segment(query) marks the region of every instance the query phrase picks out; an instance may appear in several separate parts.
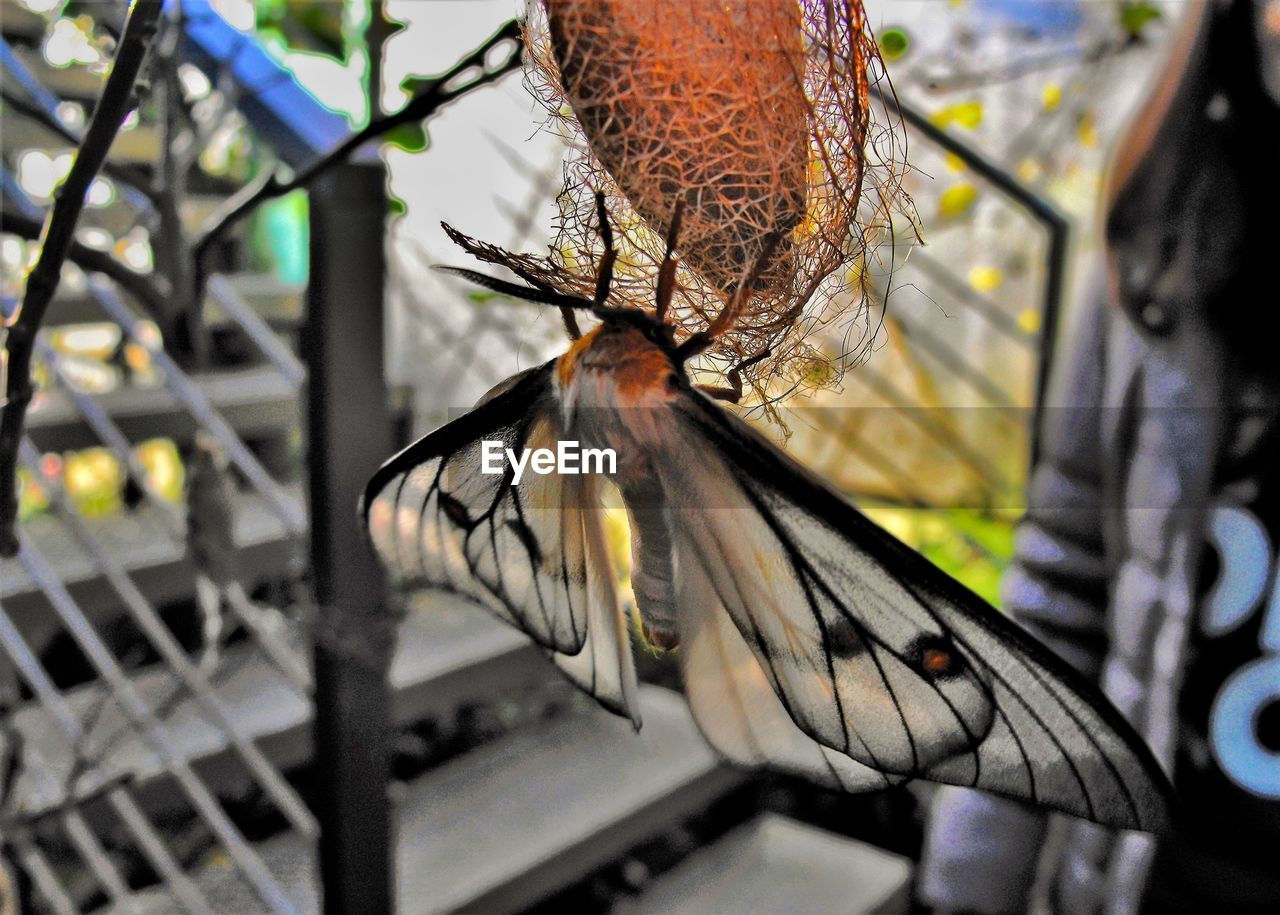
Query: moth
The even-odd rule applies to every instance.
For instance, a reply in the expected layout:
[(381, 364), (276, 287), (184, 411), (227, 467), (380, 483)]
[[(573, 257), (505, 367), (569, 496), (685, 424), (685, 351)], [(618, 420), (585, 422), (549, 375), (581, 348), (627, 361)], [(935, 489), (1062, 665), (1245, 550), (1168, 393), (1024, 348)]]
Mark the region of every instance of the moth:
[(607, 708), (641, 726), (630, 631), (621, 606), (602, 519), (600, 476), (578, 475), (486, 474), (480, 472), (482, 442), (498, 440), (515, 451), (547, 447), (566, 439), (617, 452), (615, 477), (630, 525), (632, 582), (641, 628), (652, 645), (677, 649), (692, 713), (709, 742), (732, 761), (749, 765), (768, 764), (848, 792), (885, 788), (916, 778), (983, 789), (1114, 827), (1155, 831), (1167, 820), (1171, 787), (1141, 739), (1099, 691), (1009, 619), (860, 513), (845, 498), (720, 404), (731, 392), (696, 388), (684, 366), (729, 327), (769, 255), (768, 244), (707, 329), (677, 342), (664, 317), (672, 297), (679, 210), (670, 227), (652, 311), (606, 305), (615, 255), (602, 199), (598, 213), (605, 247), (592, 300), (455, 270), (499, 292), (595, 317), (599, 323), (558, 358), (506, 380), (468, 413), (431, 433), (389, 460), (368, 483), (362, 510), (375, 551), (397, 579), (464, 595), (530, 636), (568, 677)]

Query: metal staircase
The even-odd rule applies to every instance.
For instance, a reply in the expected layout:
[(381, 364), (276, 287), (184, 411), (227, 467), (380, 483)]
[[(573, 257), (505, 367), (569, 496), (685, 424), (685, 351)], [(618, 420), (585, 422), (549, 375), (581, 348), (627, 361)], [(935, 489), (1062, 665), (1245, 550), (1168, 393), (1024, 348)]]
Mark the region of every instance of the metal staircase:
[[(0, 836), (38, 911), (314, 912), (322, 895), (317, 840), (316, 706), (311, 658), (318, 611), (310, 594), (308, 476), (301, 443), (306, 431), (305, 322), (325, 294), (235, 266), (234, 250), (205, 284), (202, 327), (216, 343), (210, 363), (192, 368), (165, 351), (136, 296), (102, 275), (72, 270), (51, 310), (50, 329), (108, 321), (145, 356), (146, 372), (123, 371), (114, 389), (91, 394), (74, 379), (74, 359), (51, 344), (42, 347), (45, 387), (30, 416), (24, 459), (31, 478), (47, 491), (48, 507), (22, 523), (22, 555), (0, 564), (0, 759), (13, 774), (0, 800)], [(412, 598), (398, 624), (388, 692), (392, 730), (395, 897), (400, 912), (549, 910), (625, 899), (623, 911), (771, 911), (790, 893), (805, 893), (805, 909), (900, 910), (910, 874), (906, 859), (767, 811), (772, 790), (793, 796), (811, 789), (730, 768), (716, 759), (692, 724), (670, 664), (642, 656), (644, 729), (638, 734), (573, 691), (526, 639), (469, 606), (437, 594)], [(182, 507), (151, 484), (134, 448), (159, 436), (187, 454), (198, 437), (210, 439), (234, 467), (233, 540), (239, 590), (226, 596), (225, 644), (212, 664), (200, 665), (198, 569), (188, 548)], [(345, 123), (316, 104), (249, 39), (190, 1), (182, 54), (217, 84), (239, 90), (242, 114), (284, 161), (301, 164), (345, 135)], [(56, 119), (61, 101), (91, 103), (100, 84), (77, 70), (44, 67), (33, 50), (44, 21), (12, 0), (1, 0), (5, 88)], [(968, 387), (980, 406), (1006, 410), (1023, 430), (1034, 387), (1027, 371), (1008, 389), (995, 386), (929, 327), (927, 310), (904, 308), (899, 329), (931, 371)], [(909, 270), (966, 320), (1009, 336), (1020, 356), (1037, 352), (1052, 313), (1029, 331), (1008, 307), (939, 274), (944, 264), (915, 255)], [(129, 482), (120, 509), (87, 518), (66, 491), (47, 456), (104, 447)], [(852, 385), (900, 413), (893, 421), (941, 428), (943, 449), (962, 458), (982, 449), (982, 440), (954, 421), (967, 407), (935, 404), (912, 415), (914, 394), (869, 370)], [(38, 218), (40, 210), (12, 179), (13, 161), (24, 149), (66, 150), (67, 141), (5, 105), (2, 159), (5, 211)], [(144, 123), (121, 149), (122, 160), (146, 169), (159, 136)], [(471, 345), (519, 333), (477, 313), (461, 336)], [(932, 496), (911, 490), (909, 468), (889, 466), (883, 476), (905, 492), (894, 504), (932, 505)], [(192, 202), (207, 212), (232, 190), (209, 180)], [(1047, 274), (1060, 270), (1060, 225), (1049, 222)], [(849, 444), (866, 466), (876, 466), (870, 437)], [(446, 373), (454, 385), (470, 370), (458, 349)], [(121, 221), (145, 202), (120, 194)], [(423, 414), (451, 402), (444, 386)], [(838, 477), (848, 451), (823, 471)]]

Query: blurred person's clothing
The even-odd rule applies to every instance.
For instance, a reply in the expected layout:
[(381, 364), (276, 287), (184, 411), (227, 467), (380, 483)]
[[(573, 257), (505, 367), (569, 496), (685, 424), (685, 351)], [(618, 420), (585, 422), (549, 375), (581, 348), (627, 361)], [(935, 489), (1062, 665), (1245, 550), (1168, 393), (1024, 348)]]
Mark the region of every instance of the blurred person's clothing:
[(1152, 894), (1162, 891), (1170, 903), (1182, 899), (1212, 899), (1235, 910), (1267, 907), (1280, 912), (1280, 665), (1280, 593), (1276, 573), (1280, 526), (1280, 435), (1275, 415), (1280, 406), (1280, 391), (1248, 383), (1242, 387), (1249, 402), (1227, 421), (1235, 429), (1256, 422), (1261, 438), (1224, 455), (1207, 524), (1210, 544), (1201, 567), (1201, 592), (1179, 703), (1179, 737), (1174, 763), (1175, 785), (1182, 800), (1180, 832), (1159, 846), (1151, 878)]
[(1260, 63), (1271, 47), (1254, 34), (1264, 18), (1251, 0), (1209, 2), (1192, 12), (1161, 84), (1117, 152), (1107, 208), (1107, 270), (1065, 321), (1038, 423), (1028, 505), (1002, 591), (1006, 609), (1103, 689), (1173, 774), (1183, 806), (1178, 834), (1163, 838), (1112, 831), (964, 789), (942, 789), (936, 794), (916, 890), (921, 901), (939, 910), (1013, 914), (1038, 906), (1059, 912), (1280, 911), (1280, 739), (1280, 595), (1274, 564), (1280, 539), (1280, 373), (1273, 336), (1259, 332), (1275, 304), (1276, 214), (1280, 208), (1274, 144), (1259, 138), (1278, 135), (1280, 108), (1264, 91)]

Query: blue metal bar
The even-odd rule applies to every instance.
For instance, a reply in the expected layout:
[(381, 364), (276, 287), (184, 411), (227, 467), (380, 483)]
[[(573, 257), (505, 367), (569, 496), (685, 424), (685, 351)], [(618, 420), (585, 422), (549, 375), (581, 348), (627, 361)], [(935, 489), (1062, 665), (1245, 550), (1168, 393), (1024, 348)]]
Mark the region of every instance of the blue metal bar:
[[(57, 112), (62, 100), (41, 84), (7, 43), (0, 38), (0, 63), (3, 67), (32, 100), (36, 106), (73, 136), (78, 136), (78, 132), (65, 125)], [(121, 198), (136, 212), (147, 218), (154, 214), (154, 209), (149, 199), (139, 190), (117, 179), (113, 179)], [(37, 209), (35, 218), (43, 219), (43, 212)]]
[(56, 117), (56, 111), (61, 101), (37, 79), (23, 63), (6, 40), (0, 39), (0, 64), (31, 99), (41, 108)]
[(184, 31), (182, 45), (184, 56), (203, 71), (215, 85), (224, 72), (234, 81), (241, 93), (235, 102), (254, 129), (266, 139), (285, 162), (297, 169), (337, 145), (351, 133), (346, 119), (323, 105), (297, 81), (289, 70), (272, 58), (255, 37), (238, 31), (219, 15), (208, 0), (183, 0)]

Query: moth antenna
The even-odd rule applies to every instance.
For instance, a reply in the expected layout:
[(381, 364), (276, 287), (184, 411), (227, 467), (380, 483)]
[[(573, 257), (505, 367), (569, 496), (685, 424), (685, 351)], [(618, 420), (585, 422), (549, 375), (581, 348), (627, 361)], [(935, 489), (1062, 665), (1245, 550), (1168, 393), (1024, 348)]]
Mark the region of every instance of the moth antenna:
[(679, 364), (708, 349), (718, 337), (734, 326), (756, 283), (781, 240), (780, 233), (769, 233), (758, 256), (744, 273), (742, 281), (731, 295), (728, 302), (705, 331), (698, 332), (685, 339), (675, 350), (673, 355)]
[(674, 250), (677, 243), (686, 202), (685, 198), (679, 197), (675, 204), (667, 236), (664, 258), (660, 268), (655, 299), (655, 317), (658, 324), (662, 326), (674, 292), (676, 263), (674, 257)]
[(553, 290), (519, 285), (469, 269), (444, 265), (434, 265), (433, 269), (458, 276), (480, 286), (510, 297), (535, 303), (553, 305), (565, 310), (582, 309), (590, 309), (594, 306), (591, 301), (557, 292)]
[(593, 305), (597, 309), (604, 307), (610, 288), (616, 256), (613, 241), (613, 235), (609, 222), (604, 192), (596, 192), (596, 205), (600, 236), (604, 245), (604, 251), (600, 262)]
[(713, 344), (715, 339), (706, 331), (700, 331), (691, 335), (676, 347), (673, 353), (673, 357), (677, 364), (683, 365), (685, 361), (703, 352)]

